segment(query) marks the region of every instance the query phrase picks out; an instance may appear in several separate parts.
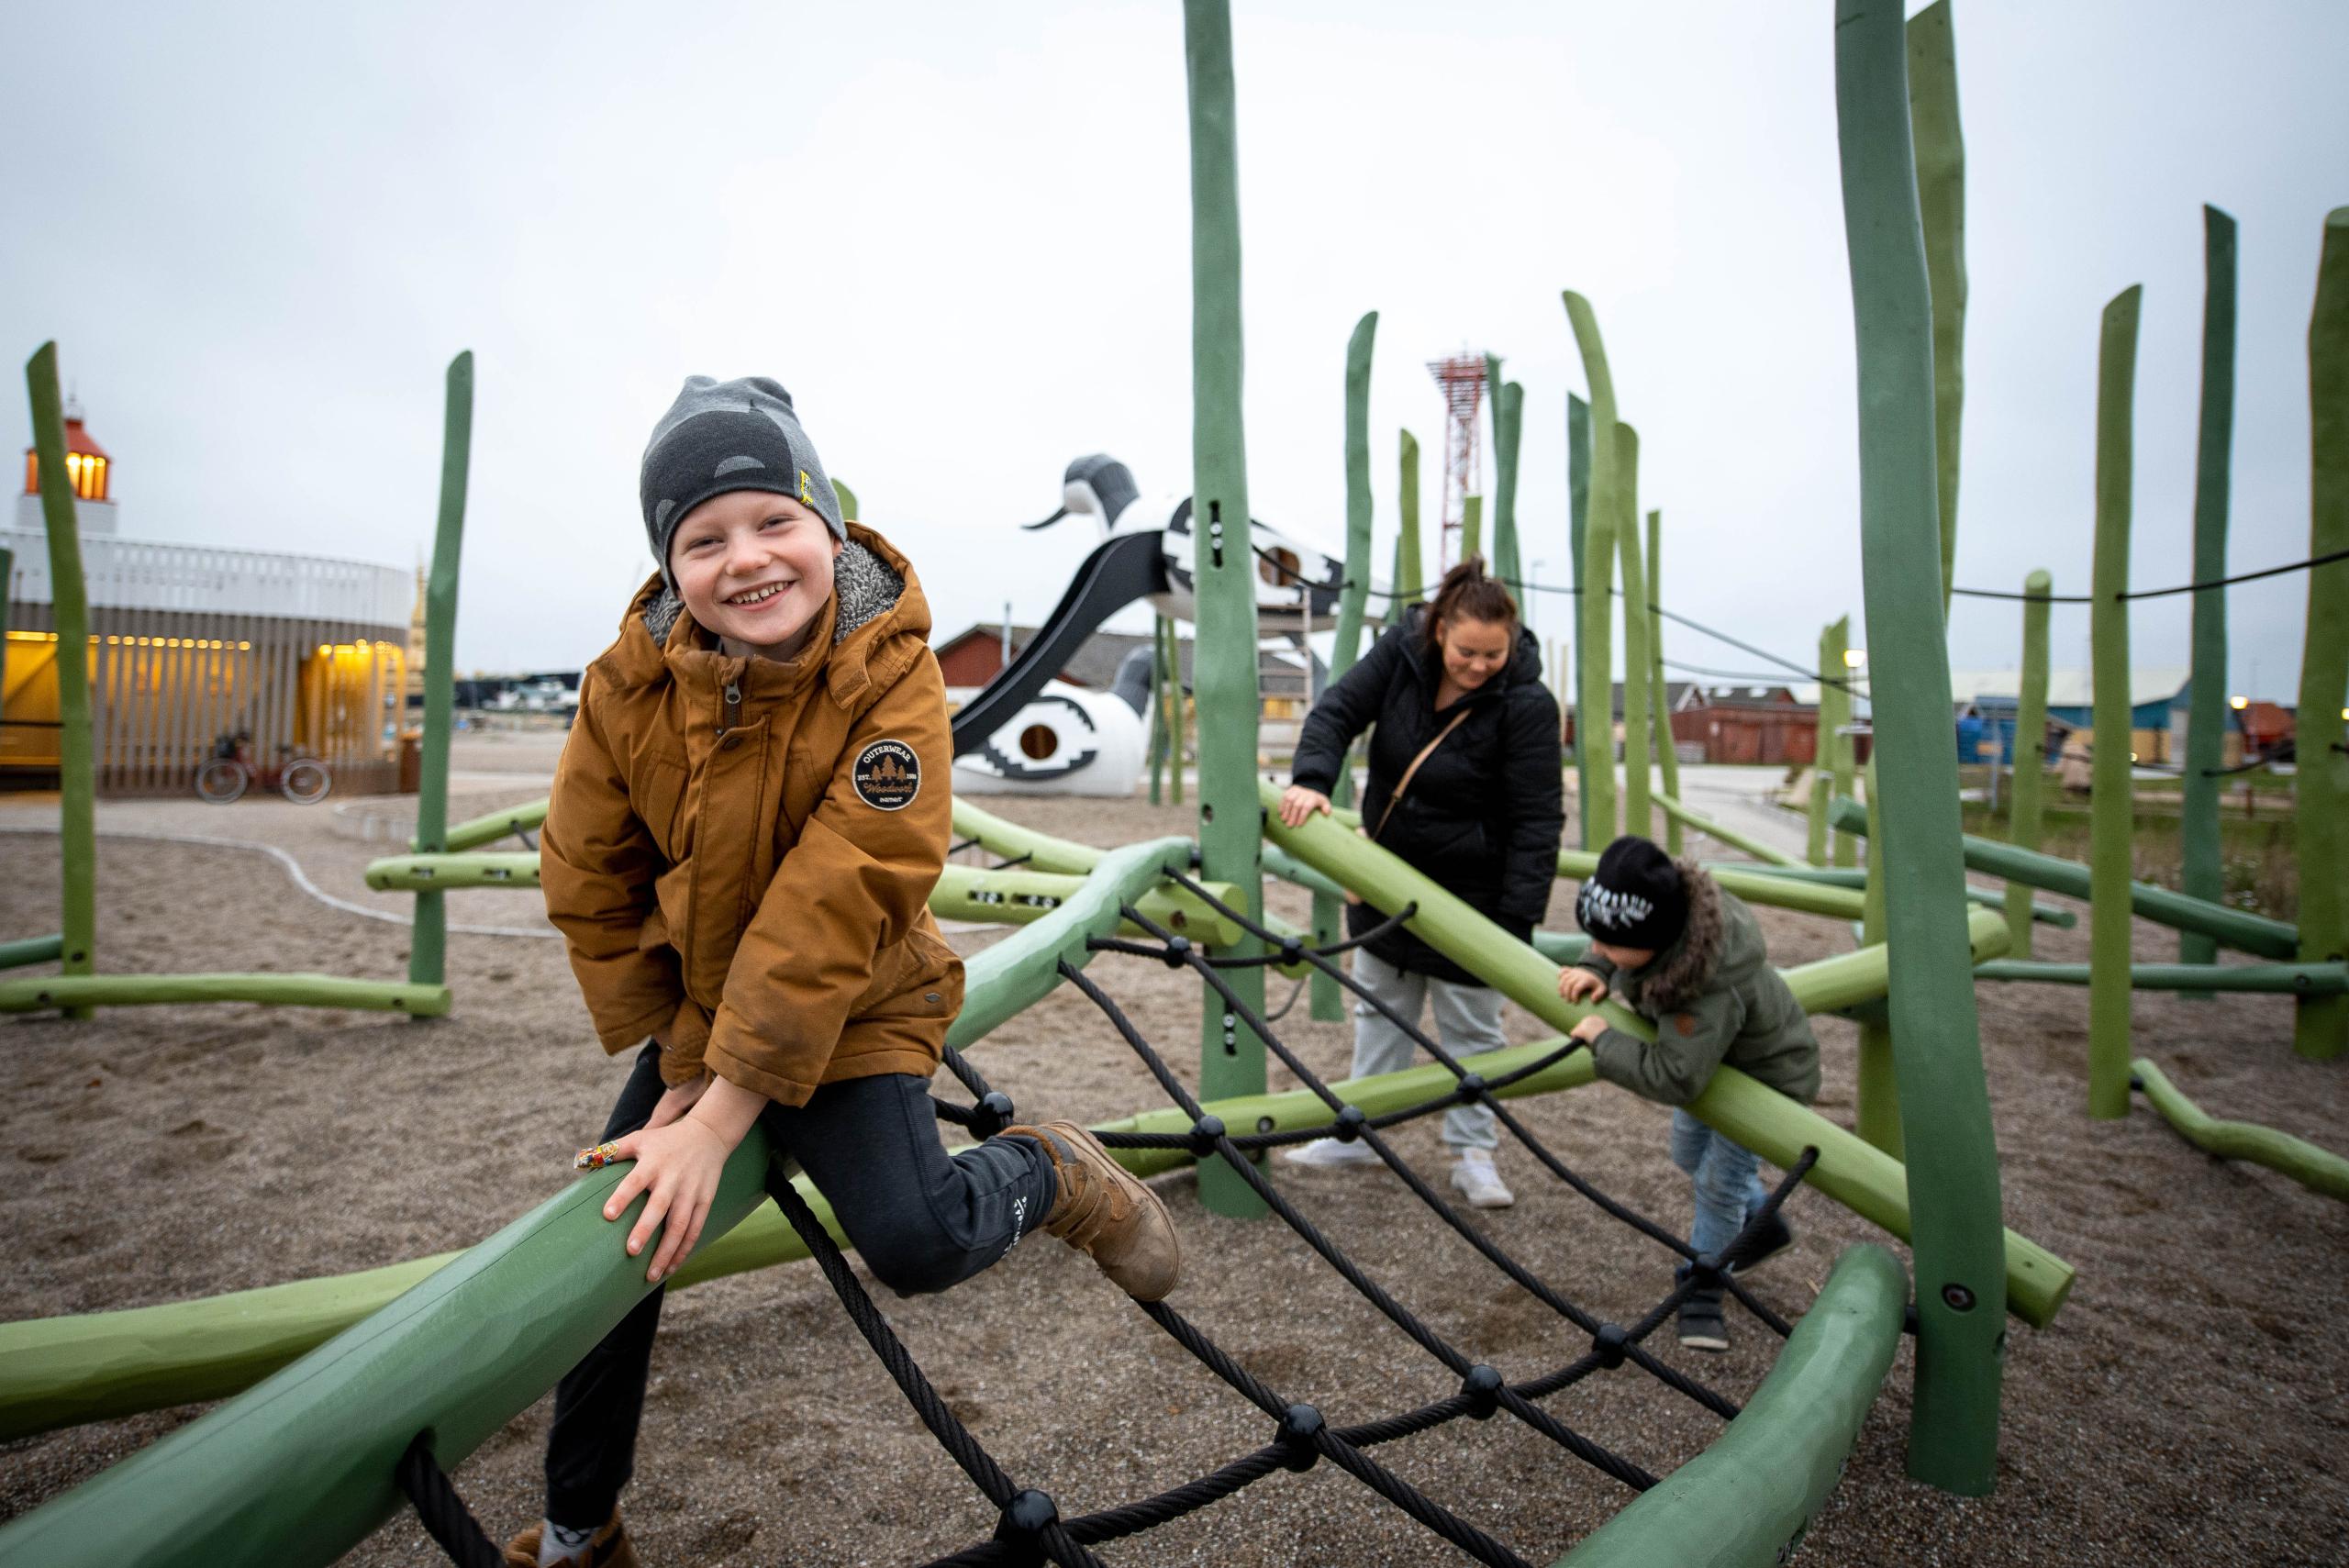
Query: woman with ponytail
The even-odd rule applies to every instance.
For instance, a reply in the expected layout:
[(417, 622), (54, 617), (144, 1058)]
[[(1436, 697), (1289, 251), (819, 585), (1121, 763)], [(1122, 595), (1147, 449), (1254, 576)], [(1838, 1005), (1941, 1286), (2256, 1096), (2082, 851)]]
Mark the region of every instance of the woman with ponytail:
[[(1444, 575), (1431, 605), (1412, 606), (1314, 707), (1304, 726), (1279, 816), (1291, 828), (1330, 807), (1330, 795), (1353, 740), (1370, 728), (1363, 832), (1522, 940), (1546, 914), (1563, 825), (1559, 706), (1542, 683), (1539, 649), (1508, 589), (1471, 556)], [(1416, 1021), (1431, 1003), (1444, 1048), (1457, 1057), (1502, 1048), (1499, 994), (1399, 927), (1354, 951), (1354, 977), (1403, 1017)], [(1494, 1165), (1495, 1116), (1487, 1106), (1468, 1104), (1448, 1111), (1442, 1136), (1457, 1159), (1450, 1180), (1473, 1207), (1506, 1207), (1514, 1199)], [(1413, 1064), (1411, 1040), (1368, 1003), (1357, 1005), (1353, 1076), (1399, 1071)], [(1379, 1162), (1364, 1145), (1324, 1138), (1290, 1151), (1291, 1162), (1323, 1169)], [(1377, 910), (1349, 905), (1349, 931), (1356, 936), (1383, 923)]]

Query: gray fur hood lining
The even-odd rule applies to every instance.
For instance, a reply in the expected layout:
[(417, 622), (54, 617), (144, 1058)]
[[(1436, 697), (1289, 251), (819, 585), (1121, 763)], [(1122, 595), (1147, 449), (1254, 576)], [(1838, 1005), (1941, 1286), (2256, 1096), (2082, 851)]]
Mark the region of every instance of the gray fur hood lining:
[(1718, 884), (1695, 861), (1684, 858), (1675, 862), (1687, 893), (1689, 904), (1687, 923), (1681, 936), (1638, 979), (1642, 1002), (1657, 1015), (1680, 1009), (1709, 989), (1725, 946), (1725, 922)]
[[(832, 641), (835, 647), (860, 628), (894, 608), (904, 590), (904, 578), (864, 545), (852, 539), (844, 544), (834, 561), (835, 594), (838, 605)], [(685, 606), (675, 589), (664, 585), (659, 593), (647, 600), (640, 616), (656, 646), (664, 645)]]

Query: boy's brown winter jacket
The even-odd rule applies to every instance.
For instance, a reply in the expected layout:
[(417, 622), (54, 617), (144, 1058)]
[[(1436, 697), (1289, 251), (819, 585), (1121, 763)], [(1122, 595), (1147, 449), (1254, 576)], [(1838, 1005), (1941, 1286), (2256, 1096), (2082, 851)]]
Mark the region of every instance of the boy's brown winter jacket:
[(633, 599), (617, 641), (584, 672), (577, 717), (562, 755), (541, 842), (542, 886), (606, 1051), (615, 1053), (658, 1035), (664, 1080), (682, 1084), (705, 1069), (783, 1104), (803, 1105), (819, 1084), (871, 1074), (933, 1073), (963, 995), (963, 969), (926, 908), (950, 845), (952, 741), (941, 671), (926, 642), (930, 613), (908, 562), (878, 535), (853, 523), (836, 563), (836, 587), (802, 654), (791, 662), (727, 657), (655, 576)]

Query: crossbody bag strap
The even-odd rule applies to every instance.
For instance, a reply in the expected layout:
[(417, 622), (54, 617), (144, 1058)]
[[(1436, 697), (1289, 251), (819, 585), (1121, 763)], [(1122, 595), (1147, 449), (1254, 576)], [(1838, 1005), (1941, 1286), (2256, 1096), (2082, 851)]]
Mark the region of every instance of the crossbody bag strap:
[(1370, 837), (1374, 842), (1380, 837), (1420, 767), (1445, 739), (1469, 717), (1470, 709), (1465, 706), (1420, 750), (1407, 767)]

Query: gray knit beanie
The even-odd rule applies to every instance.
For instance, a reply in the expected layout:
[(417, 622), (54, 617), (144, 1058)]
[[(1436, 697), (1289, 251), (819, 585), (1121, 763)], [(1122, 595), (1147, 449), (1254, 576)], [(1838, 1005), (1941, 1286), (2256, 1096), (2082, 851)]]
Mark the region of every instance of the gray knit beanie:
[(643, 455), (640, 483), (640, 501), (650, 544), (666, 583), (674, 587), (667, 557), (676, 526), (696, 505), (722, 493), (748, 489), (787, 495), (820, 515), (836, 539), (847, 538), (840, 504), (812, 444), (796, 417), (789, 393), (771, 377), (750, 377), (722, 382), (698, 375), (687, 377), (674, 403), (656, 425)]

